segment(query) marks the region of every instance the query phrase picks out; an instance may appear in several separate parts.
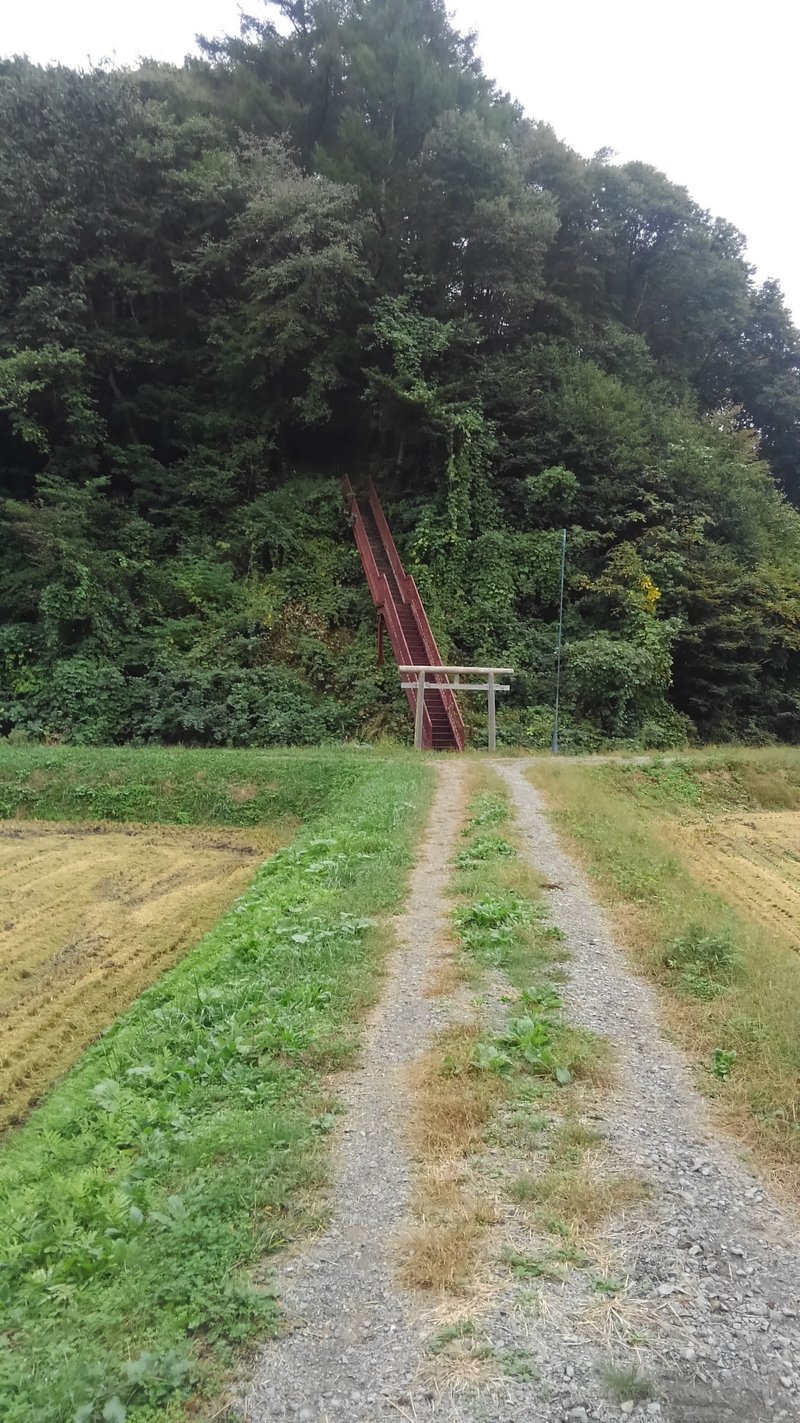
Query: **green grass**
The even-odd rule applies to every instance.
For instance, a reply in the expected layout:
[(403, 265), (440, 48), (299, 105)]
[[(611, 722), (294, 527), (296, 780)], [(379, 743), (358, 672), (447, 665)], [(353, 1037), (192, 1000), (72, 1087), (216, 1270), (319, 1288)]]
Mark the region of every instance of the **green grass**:
[(789, 946), (702, 881), (682, 838), (686, 823), (700, 827), (714, 815), (792, 809), (800, 806), (800, 751), (777, 748), (766, 751), (723, 751), (659, 759), (647, 765), (538, 763), (529, 775), (548, 797), (551, 815), (588, 866), (638, 966), (660, 984), (670, 1028), (697, 1059), (700, 1084), (716, 1097), (732, 1129), (786, 1176), (788, 1186), (800, 1193), (800, 963)]
[(638, 1365), (619, 1365), (609, 1362), (600, 1368), (601, 1376), (612, 1397), (620, 1403), (633, 1401), (642, 1402), (655, 1396), (652, 1382), (645, 1376), (641, 1374)]
[(28, 746), (18, 747), (0, 740), (0, 819), (19, 815), (52, 820), (95, 820), (248, 826), (285, 821), (302, 822), (324, 810), (371, 774), (374, 753), (337, 750), (198, 750), (167, 748), (119, 748), (103, 749)]
[[(516, 852), (511, 800), (504, 790), (484, 789), (475, 799), (463, 838), (466, 843), (456, 856), (455, 890), (461, 897), (452, 917), (464, 953), (480, 972), (487, 967), (500, 970), (517, 992), (502, 1030), (476, 1046), (472, 1069), (497, 1074), (505, 1084), (503, 1115), (494, 1128), (497, 1141), (519, 1153), (530, 1152), (533, 1170), (506, 1183), (510, 1198), (533, 1213), (539, 1227), (565, 1240), (571, 1251), (558, 1262), (550, 1251), (543, 1258), (505, 1251), (500, 1258), (518, 1278), (559, 1278), (558, 1263), (578, 1264), (577, 1242), (612, 1213), (641, 1197), (641, 1184), (610, 1177), (603, 1167), (603, 1138), (578, 1114), (588, 1088), (606, 1086), (611, 1068), (611, 1052), (605, 1039), (565, 1021), (559, 989), (564, 957), (563, 935), (548, 922), (541, 882)], [(507, 849), (471, 856), (470, 848), (486, 844), (486, 813), (490, 813), (494, 844), (503, 843)], [(497, 780), (483, 772), (482, 781), (493, 787)]]
[[(474, 796), (462, 838), (464, 842), (455, 859), (457, 872), (452, 886), (459, 900), (452, 917), (461, 947), (478, 972), (488, 968), (499, 969), (520, 995), (503, 1031), (493, 1040), (479, 1046), (475, 1061), (486, 1070), (529, 1073), (565, 1085), (574, 1076), (592, 1076), (595, 1062), (606, 1061), (605, 1045), (592, 1034), (571, 1028), (560, 1019), (561, 1002), (556, 985), (563, 956), (561, 931), (548, 922), (541, 887), (534, 873), (521, 861), (513, 841), (499, 832), (511, 832), (512, 816), (511, 802), (504, 789), (483, 790)], [(487, 824), (494, 832), (487, 837)]]
[(713, 815), (726, 811), (795, 809), (800, 806), (800, 750), (784, 747), (754, 750), (746, 748), (718, 750), (687, 755), (657, 757), (645, 763), (614, 761), (594, 765), (575, 763), (572, 769), (583, 769), (604, 785), (631, 798), (638, 804), (673, 812), (678, 809)]
[[(230, 803), (224, 788), (232, 780), (260, 781), (270, 817), (318, 811), (295, 842), (262, 867), (249, 889), (198, 947), (115, 1023), (0, 1152), (0, 1413), (5, 1423), (140, 1423), (183, 1418), (187, 1396), (210, 1397), (244, 1344), (275, 1329), (278, 1313), (264, 1260), (308, 1224), (308, 1195), (325, 1174), (324, 1136), (334, 1122), (320, 1077), (352, 1061), (358, 1015), (373, 994), (387, 935), (379, 919), (399, 905), (430, 788), (425, 765), (409, 757), (384, 760), (326, 753), (88, 752), (1, 749), (4, 813), (24, 804), (28, 814), (208, 820), (248, 824), (257, 800)], [(29, 789), (33, 771), (47, 773), (35, 795)]]
[(497, 1358), (504, 1376), (519, 1382), (531, 1381), (540, 1378), (541, 1373), (534, 1356), (530, 1351), (520, 1348), (504, 1350), (498, 1353)]
[(517, 1279), (526, 1280), (539, 1278), (553, 1280), (563, 1279), (563, 1270), (559, 1261), (555, 1260), (551, 1254), (546, 1257), (536, 1257), (522, 1254), (507, 1247), (501, 1251), (500, 1260)]
[(473, 1339), (477, 1333), (475, 1322), (468, 1318), (445, 1326), (427, 1341), (426, 1352), (432, 1356), (443, 1353), (452, 1343), (466, 1339)]

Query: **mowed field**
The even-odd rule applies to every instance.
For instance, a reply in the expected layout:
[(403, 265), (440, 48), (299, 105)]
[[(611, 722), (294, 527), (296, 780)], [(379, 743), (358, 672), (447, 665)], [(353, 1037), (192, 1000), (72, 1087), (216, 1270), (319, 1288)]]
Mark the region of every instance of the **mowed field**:
[(89, 826), (0, 821), (0, 1128), (17, 1123), (92, 1039), (206, 932), (235, 897), (245, 889), (256, 868), (277, 845), (276, 835), (252, 830)]
[(800, 949), (800, 811), (785, 811), (721, 816), (701, 825), (683, 825), (678, 832), (677, 841), (695, 876), (742, 912), (775, 935), (787, 939), (790, 948)]

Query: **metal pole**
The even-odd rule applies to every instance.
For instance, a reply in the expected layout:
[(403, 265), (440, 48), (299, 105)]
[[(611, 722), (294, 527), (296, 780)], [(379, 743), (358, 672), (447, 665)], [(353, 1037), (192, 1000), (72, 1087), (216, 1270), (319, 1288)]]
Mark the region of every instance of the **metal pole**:
[(564, 527), (562, 534), (559, 611), (556, 656), (557, 663), (556, 670), (556, 685), (554, 719), (551, 747), (552, 754), (557, 755), (559, 750), (558, 739), (562, 645), (564, 596), (567, 531)]
[(423, 737), (425, 684), (426, 674), (424, 670), (419, 672), (417, 682), (417, 695), (415, 713), (415, 735), (414, 744), (416, 749), (422, 749)]
[(488, 750), (493, 753), (496, 749), (496, 709), (495, 676), (494, 671), (489, 671), (488, 676), (487, 698), (488, 702)]

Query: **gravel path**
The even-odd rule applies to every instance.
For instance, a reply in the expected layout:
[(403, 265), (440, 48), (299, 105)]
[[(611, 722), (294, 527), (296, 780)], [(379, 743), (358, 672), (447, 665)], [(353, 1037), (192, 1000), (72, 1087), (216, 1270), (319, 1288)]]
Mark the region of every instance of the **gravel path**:
[[(606, 1139), (610, 1170), (649, 1185), (646, 1201), (613, 1218), (591, 1243), (589, 1265), (565, 1270), (563, 1279), (519, 1280), (503, 1261), (503, 1251), (545, 1258), (554, 1245), (508, 1194), (509, 1180), (536, 1165), (538, 1153), (521, 1149), (518, 1125), (498, 1128), (469, 1171), (495, 1205), (486, 1258), (471, 1296), (435, 1307), (400, 1290), (393, 1275), (397, 1243), (407, 1228), (411, 1173), (403, 1141), (409, 1106), (404, 1068), (428, 1047), (434, 1031), (464, 1013), (463, 997), (427, 998), (424, 990), (446, 955), (447, 883), (462, 816), (463, 762), (442, 761), (428, 835), (422, 844), (380, 1004), (369, 1021), (362, 1064), (342, 1090), (346, 1116), (335, 1150), (330, 1227), (300, 1253), (284, 1261), (277, 1282), (291, 1333), (264, 1349), (243, 1411), (250, 1423), (279, 1418), (324, 1423), (395, 1423), (398, 1418), (454, 1423), (609, 1423), (632, 1414), (669, 1423), (764, 1423), (768, 1420), (800, 1420), (800, 1252), (795, 1224), (715, 1130), (681, 1056), (661, 1035), (654, 996), (629, 970), (581, 872), (561, 848), (519, 763), (495, 763), (513, 798), (525, 854), (547, 882), (552, 921), (564, 932), (569, 957), (563, 994), (568, 1018), (607, 1037), (618, 1050), (618, 1081), (584, 1108)], [(649, 1398), (613, 1397), (602, 1370), (609, 1361), (637, 1366), (654, 1387)], [(467, 1366), (431, 1356), (430, 1341), (446, 1320), (468, 1323)], [(488, 974), (481, 1000), (485, 1022), (503, 1013), (504, 982)], [(624, 1280), (624, 1289), (611, 1300), (597, 1293), (597, 1274)]]
[[(674, 1423), (755, 1423), (770, 1419), (800, 1419), (800, 1255), (797, 1226), (712, 1127), (707, 1110), (678, 1052), (661, 1036), (654, 997), (647, 985), (632, 977), (581, 872), (561, 847), (543, 812), (541, 800), (519, 766), (499, 762), (495, 765), (512, 795), (530, 862), (556, 888), (549, 892), (552, 921), (563, 930), (571, 957), (565, 999), (570, 1019), (602, 1034), (617, 1046), (620, 1082), (602, 1101), (603, 1123), (615, 1170), (641, 1177), (654, 1188), (647, 1205), (608, 1230), (608, 1240), (628, 1281), (628, 1308), (641, 1307), (652, 1343), (643, 1353), (643, 1370), (656, 1381), (656, 1402), (637, 1404), (635, 1413), (651, 1411)], [(558, 1377), (549, 1366), (549, 1411), (532, 1410), (526, 1417), (549, 1419), (621, 1416), (599, 1398), (592, 1370), (598, 1350), (562, 1317), (550, 1351), (561, 1363), (565, 1341), (574, 1340), (571, 1362)]]
[[(307, 1420), (396, 1420), (407, 1414), (409, 1381), (414, 1381), (422, 1348), (420, 1326), (392, 1279), (392, 1256), (398, 1236), (407, 1225), (409, 1174), (402, 1134), (409, 1115), (403, 1069), (426, 1048), (431, 1033), (449, 1016), (445, 1002), (424, 998), (425, 985), (442, 954), (448, 905), (445, 890), (463, 812), (463, 762), (442, 762), (427, 834), (411, 877), (406, 908), (396, 923), (398, 949), (392, 956), (381, 1000), (368, 1025), (363, 1059), (344, 1090), (345, 1123), (337, 1145), (331, 1201), (332, 1223), (301, 1256), (284, 1264), (277, 1286), (294, 1331), (264, 1351), (247, 1397), (245, 1415), (253, 1423), (276, 1418)], [(415, 1407), (433, 1404), (423, 1388)]]

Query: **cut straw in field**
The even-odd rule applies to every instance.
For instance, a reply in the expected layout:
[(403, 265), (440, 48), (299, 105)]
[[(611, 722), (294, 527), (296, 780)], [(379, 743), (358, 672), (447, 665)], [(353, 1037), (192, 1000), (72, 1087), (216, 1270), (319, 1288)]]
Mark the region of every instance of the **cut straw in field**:
[(72, 826), (4, 821), (0, 827), (0, 1126), (17, 1123), (42, 1094), (124, 1008), (197, 942), (248, 883), (261, 862), (276, 848), (277, 837), (266, 831), (139, 827)]

